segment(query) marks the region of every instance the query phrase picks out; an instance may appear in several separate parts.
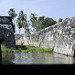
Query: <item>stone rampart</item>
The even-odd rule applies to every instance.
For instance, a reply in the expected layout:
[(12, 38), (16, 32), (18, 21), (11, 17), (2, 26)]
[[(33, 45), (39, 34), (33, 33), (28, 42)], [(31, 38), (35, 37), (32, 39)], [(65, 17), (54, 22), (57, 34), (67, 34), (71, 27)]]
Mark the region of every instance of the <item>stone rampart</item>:
[(70, 18), (72, 19), (63, 20), (65, 21), (56, 24), (52, 26), (46, 28), (32, 35), (31, 36), (30, 40), (29, 41), (30, 46), (31, 45), (45, 47), (50, 47), (54, 48), (54, 52), (55, 52), (67, 55), (74, 56), (75, 50), (75, 17)]
[(16, 46), (14, 32), (14, 27), (12, 22), (12, 18), (8, 16), (0, 16), (0, 45), (2, 43), (3, 44), (7, 47), (9, 48), (16, 49)]

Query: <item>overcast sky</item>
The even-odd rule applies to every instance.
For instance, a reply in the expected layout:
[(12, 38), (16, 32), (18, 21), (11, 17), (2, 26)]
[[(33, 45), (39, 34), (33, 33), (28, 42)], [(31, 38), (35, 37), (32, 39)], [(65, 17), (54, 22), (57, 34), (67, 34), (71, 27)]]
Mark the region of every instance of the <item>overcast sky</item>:
[[(20, 10), (21, 10), (25, 11), (23, 12), (27, 14), (29, 20), (29, 18), (30, 14), (33, 13), (37, 14), (39, 16), (44, 16), (52, 18), (57, 21), (59, 18), (65, 19), (67, 17), (71, 18), (71, 17), (75, 16), (75, 0), (0, 0), (0, 15), (8, 15), (8, 10), (11, 8), (15, 8), (15, 10), (18, 14)], [(18, 33), (18, 28), (17, 31)]]

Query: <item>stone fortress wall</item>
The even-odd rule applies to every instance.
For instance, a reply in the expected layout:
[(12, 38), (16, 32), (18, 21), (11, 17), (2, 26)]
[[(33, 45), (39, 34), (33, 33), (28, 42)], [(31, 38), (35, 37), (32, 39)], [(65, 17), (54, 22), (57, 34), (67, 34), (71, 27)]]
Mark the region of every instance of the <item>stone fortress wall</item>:
[(3, 44), (7, 47), (9, 48), (16, 49), (16, 46), (14, 32), (14, 27), (12, 22), (12, 18), (8, 16), (0, 16), (0, 45), (2, 43)]
[(25, 34), (15, 34), (16, 45), (29, 45), (30, 41), (29, 37), (26, 37)]
[(36, 32), (36, 33), (31, 35), (30, 37), (26, 38), (24, 34), (24, 43), (22, 44), (27, 45), (29, 45), (27, 44), (31, 45), (45, 47), (50, 47), (54, 48), (54, 52), (55, 52), (67, 55), (74, 56), (75, 52), (75, 17), (72, 17), (72, 18), (65, 20), (62, 22), (56, 24), (48, 27), (38, 32)]

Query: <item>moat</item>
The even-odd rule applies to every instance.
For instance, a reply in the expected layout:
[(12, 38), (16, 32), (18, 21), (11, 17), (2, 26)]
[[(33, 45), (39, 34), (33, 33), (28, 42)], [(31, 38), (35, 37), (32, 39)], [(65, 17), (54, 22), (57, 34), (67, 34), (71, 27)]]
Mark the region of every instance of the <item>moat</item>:
[(3, 52), (2, 55), (2, 64), (4, 65), (8, 64), (6, 65), (15, 64), (75, 64), (75, 57), (72, 57), (60, 54), (47, 52), (32, 52), (26, 53), (22, 52), (16, 53), (9, 53)]

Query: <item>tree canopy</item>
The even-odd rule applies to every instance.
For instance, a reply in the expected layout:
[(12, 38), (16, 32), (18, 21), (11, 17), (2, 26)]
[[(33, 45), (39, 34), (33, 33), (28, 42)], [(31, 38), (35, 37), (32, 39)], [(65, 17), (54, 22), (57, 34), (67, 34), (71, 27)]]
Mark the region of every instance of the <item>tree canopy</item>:
[(58, 22), (62, 22), (64, 20), (61, 18), (59, 18)]
[(23, 28), (25, 27), (26, 28), (27, 23), (26, 18), (27, 20), (27, 15), (23, 13), (25, 12), (21, 11), (20, 10), (19, 15), (16, 21), (18, 27), (20, 28), (24, 27)]
[(17, 14), (14, 9), (15, 8), (11, 8), (8, 12), (9, 16), (13, 17), (11, 18), (14, 19), (17, 15)]
[[(29, 24), (30, 26), (29, 21), (28, 19), (27, 21), (27, 15), (23, 13), (25, 12), (21, 11), (20, 10), (19, 15), (16, 21), (17, 25), (19, 29), (24, 28), (26, 34), (27, 33), (28, 34), (29, 33), (30, 35)], [(20, 32), (19, 31), (19, 33), (20, 33)]]
[(40, 30), (50, 26), (56, 23), (57, 22), (52, 19), (53, 18), (46, 17), (45, 19), (45, 16), (43, 16), (35, 17), (37, 16), (33, 13), (32, 13), (30, 18), (31, 24), (31, 25), (35, 30), (36, 32)]
[[(19, 14), (16, 21), (17, 25), (19, 29), (24, 28), (25, 29), (25, 33), (28, 34), (29, 33), (30, 34), (32, 32), (37, 32), (41, 30), (46, 28), (47, 27), (51, 26), (57, 23), (56, 21), (49, 17), (41, 16), (37, 16), (37, 14), (33, 13), (31, 13), (30, 18), (31, 19), (27, 20), (27, 14), (26, 14), (21, 10), (19, 13)], [(14, 20), (14, 19), (17, 15), (17, 14), (14, 9), (15, 8), (11, 8), (8, 12), (9, 16), (11, 16), (13, 20)], [(59, 18), (58, 22), (62, 22), (64, 20), (61, 18)], [(68, 18), (65, 18), (66, 21)], [(28, 27), (31, 26), (31, 28)], [(33, 30), (32, 31), (32, 29), (33, 29)]]

